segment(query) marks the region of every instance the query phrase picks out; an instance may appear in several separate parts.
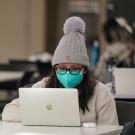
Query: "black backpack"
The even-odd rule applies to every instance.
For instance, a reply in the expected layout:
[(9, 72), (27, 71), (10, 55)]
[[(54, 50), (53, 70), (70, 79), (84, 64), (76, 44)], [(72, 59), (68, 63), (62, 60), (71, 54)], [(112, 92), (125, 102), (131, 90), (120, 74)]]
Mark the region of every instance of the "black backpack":
[(129, 122), (125, 124), (123, 129), (121, 135), (135, 135), (135, 121), (131, 122)]

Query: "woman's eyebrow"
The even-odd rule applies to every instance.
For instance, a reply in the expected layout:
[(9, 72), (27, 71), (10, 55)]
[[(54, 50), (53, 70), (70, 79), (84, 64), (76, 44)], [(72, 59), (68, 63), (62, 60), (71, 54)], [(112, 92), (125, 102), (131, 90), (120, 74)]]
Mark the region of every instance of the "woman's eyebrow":
[(66, 67), (66, 65), (57, 65), (59, 66), (55, 66), (58, 67)]
[(80, 65), (71, 65), (71, 67), (83, 67)]
[(71, 68), (83, 68), (80, 66), (81, 67), (77, 66), (71, 66)]

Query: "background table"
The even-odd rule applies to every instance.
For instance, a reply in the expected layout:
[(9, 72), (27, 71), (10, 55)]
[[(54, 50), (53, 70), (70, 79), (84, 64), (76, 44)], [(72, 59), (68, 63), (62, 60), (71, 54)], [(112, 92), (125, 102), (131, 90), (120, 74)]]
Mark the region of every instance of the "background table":
[(20, 79), (23, 75), (24, 73), (23, 72), (19, 72), (15, 71), (17, 72), (5, 71), (0, 71), (0, 82), (8, 81), (11, 80)]
[(117, 135), (121, 133), (122, 129), (122, 127), (120, 126), (97, 126), (96, 128), (92, 128), (76, 127), (57, 127), (41, 126), (24, 126), (20, 123), (12, 122), (4, 122), (0, 121), (0, 135)]

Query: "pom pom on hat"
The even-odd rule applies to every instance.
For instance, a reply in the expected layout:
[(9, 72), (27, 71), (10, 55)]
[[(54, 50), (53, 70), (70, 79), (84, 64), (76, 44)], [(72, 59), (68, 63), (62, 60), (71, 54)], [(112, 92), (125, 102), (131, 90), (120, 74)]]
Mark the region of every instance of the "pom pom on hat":
[(85, 22), (79, 17), (74, 16), (69, 18), (65, 21), (63, 30), (65, 34), (68, 34), (72, 32), (79, 32), (83, 34), (85, 33)]

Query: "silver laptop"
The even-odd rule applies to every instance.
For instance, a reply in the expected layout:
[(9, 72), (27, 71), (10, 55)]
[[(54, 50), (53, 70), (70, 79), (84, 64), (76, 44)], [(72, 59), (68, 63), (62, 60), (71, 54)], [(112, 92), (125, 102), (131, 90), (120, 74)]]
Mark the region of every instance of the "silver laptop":
[(80, 126), (79, 103), (78, 105), (78, 94), (77, 89), (73, 89), (53, 88), (19, 88), (19, 94), (21, 110), (21, 116), (23, 125), (42, 125), (61, 126)]
[(115, 67), (114, 72), (115, 85), (116, 95), (115, 94), (116, 98), (135, 98), (135, 68), (116, 68)]

